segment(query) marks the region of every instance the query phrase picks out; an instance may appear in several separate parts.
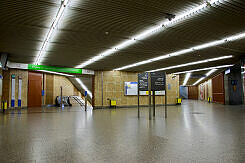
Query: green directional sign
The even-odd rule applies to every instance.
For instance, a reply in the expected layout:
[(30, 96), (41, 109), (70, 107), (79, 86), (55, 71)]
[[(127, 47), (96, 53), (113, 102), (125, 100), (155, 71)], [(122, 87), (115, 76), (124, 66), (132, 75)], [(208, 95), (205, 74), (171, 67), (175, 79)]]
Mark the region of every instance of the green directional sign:
[(40, 65), (28, 64), (28, 69), (30, 70), (34, 70), (39, 71), (37, 70), (41, 71), (39, 70), (49, 71), (56, 72), (67, 73), (71, 73), (82, 74), (82, 69), (72, 68), (68, 68), (56, 67), (52, 66)]

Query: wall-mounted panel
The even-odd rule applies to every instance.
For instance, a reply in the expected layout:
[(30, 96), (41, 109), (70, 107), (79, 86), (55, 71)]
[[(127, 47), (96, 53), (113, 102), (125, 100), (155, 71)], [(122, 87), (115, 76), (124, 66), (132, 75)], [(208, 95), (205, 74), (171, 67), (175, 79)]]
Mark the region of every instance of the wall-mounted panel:
[(188, 99), (191, 99), (198, 100), (198, 87), (196, 86), (189, 86), (188, 89)]
[(28, 107), (41, 107), (42, 103), (42, 73), (34, 72), (28, 72)]
[(224, 83), (224, 74), (222, 73), (218, 74), (220, 75), (215, 76), (212, 80), (212, 86), (213, 94), (212, 92), (213, 98), (213, 102), (219, 103), (221, 104), (225, 104), (225, 98)]

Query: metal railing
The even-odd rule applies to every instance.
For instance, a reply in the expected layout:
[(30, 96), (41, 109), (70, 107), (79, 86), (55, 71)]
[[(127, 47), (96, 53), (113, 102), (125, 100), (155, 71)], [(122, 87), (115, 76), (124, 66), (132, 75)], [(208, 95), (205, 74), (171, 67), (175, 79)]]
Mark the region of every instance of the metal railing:
[(69, 98), (71, 98), (75, 100), (84, 110), (85, 108), (85, 102), (81, 97), (77, 96), (69, 96)]

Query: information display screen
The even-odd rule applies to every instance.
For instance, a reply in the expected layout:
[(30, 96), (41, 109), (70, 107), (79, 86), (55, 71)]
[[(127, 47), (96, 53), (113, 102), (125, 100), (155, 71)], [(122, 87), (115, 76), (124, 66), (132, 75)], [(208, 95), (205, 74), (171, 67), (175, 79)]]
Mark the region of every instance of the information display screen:
[(125, 95), (137, 95), (138, 93), (138, 87), (137, 89), (138, 85), (137, 82), (125, 82), (124, 85), (125, 89), (124, 93), (125, 91)]
[(166, 84), (165, 79), (165, 73), (163, 72), (152, 72), (151, 75), (151, 90), (154, 91), (160, 91), (165, 90), (165, 82)]
[(144, 73), (138, 74), (138, 79), (139, 87), (139, 91), (148, 91), (148, 73), (146, 72)]

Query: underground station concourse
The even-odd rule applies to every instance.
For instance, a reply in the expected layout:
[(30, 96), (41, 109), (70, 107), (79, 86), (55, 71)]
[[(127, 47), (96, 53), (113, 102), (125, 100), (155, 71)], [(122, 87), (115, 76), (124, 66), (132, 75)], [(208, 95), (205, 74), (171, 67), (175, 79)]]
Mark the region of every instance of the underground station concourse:
[(198, 163), (245, 163), (245, 79), (245, 0), (27, 0), (1, 0), (0, 5), (0, 138), (0, 163), (108, 163)]

